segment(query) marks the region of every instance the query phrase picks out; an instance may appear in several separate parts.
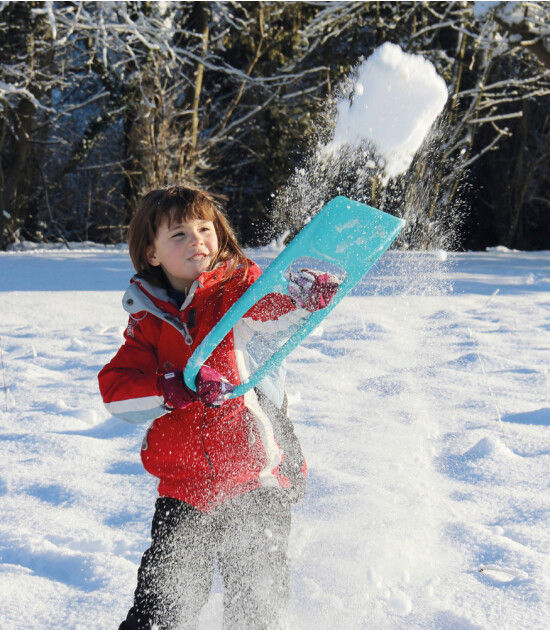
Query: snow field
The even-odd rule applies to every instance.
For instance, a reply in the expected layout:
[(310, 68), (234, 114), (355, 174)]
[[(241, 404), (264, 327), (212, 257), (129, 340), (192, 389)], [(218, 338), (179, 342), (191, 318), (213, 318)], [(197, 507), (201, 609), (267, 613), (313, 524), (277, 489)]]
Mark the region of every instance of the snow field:
[[(9, 412), (2, 411), (2, 486), (3, 490), (2, 549), (3, 570), (0, 574), (0, 589), (5, 595), (4, 628), (85, 628), (95, 619), (98, 628), (116, 625), (105, 616), (116, 601), (126, 595), (117, 585), (121, 579), (131, 584), (135, 579), (135, 566), (142, 554), (131, 550), (136, 545), (146, 545), (149, 514), (139, 517), (139, 510), (152, 512), (154, 491), (136, 459), (135, 428), (122, 425), (108, 417), (97, 397), (96, 373), (120, 342), (123, 325), (105, 326), (105, 317), (121, 303), (118, 293), (44, 292), (3, 293), (2, 343), (10, 394)], [(98, 615), (95, 608), (107, 611)]]
[[(454, 427), (447, 423), (436, 468), (449, 481), (448, 496), (453, 517), (446, 525), (447, 537), (460, 554), (467, 570), (460, 576), (457, 594), (449, 590), (444, 601), (447, 606), (453, 599), (469, 610), (469, 616), (477, 627), (528, 628), (546, 628), (548, 616), (548, 582), (550, 574), (548, 556), (550, 502), (547, 493), (550, 456), (548, 428), (550, 419), (545, 371), (549, 355), (550, 337), (548, 293), (536, 289), (548, 290), (547, 254), (545, 266), (534, 263), (532, 268), (539, 281), (533, 282), (533, 274), (515, 275), (510, 266), (507, 278), (498, 278), (501, 289), (495, 297), (465, 296), (453, 301), (461, 306), (458, 316), (445, 327), (452, 359), (440, 367), (442, 378), (440, 390), (456, 423)], [(521, 262), (538, 260), (535, 253), (516, 256)], [(447, 376), (460, 372), (460, 382), (456, 383)], [(481, 274), (484, 285), (489, 277)]]
[[(548, 360), (550, 343), (550, 253), (495, 252), (451, 255), (389, 252), (363, 282), (288, 359), (290, 410), (310, 468), (307, 498), (295, 507), (289, 553), (292, 569), (291, 627), (298, 630), (455, 628), (544, 629), (550, 616), (548, 547), (550, 540), (548, 485), (550, 457)], [(145, 427), (122, 424), (106, 414), (97, 391), (96, 373), (118, 348), (126, 319), (120, 301), (131, 271), (127, 254), (114, 252), (0, 254), (2, 276), (0, 333), (9, 399), (0, 394), (0, 593), (0, 627), (15, 630), (42, 628), (116, 628), (130, 606), (138, 563), (147, 545), (156, 492), (154, 480), (141, 469), (139, 450)], [(221, 629), (222, 588), (218, 577), (201, 619), (201, 630)], [(255, 257), (264, 266), (272, 255), (263, 251)], [(452, 280), (454, 293), (445, 289)]]

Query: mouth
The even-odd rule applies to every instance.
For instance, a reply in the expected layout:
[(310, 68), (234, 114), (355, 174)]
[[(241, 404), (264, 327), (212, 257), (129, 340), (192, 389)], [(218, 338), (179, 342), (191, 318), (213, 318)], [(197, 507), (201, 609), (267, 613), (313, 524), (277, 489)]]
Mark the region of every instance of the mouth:
[(194, 261), (200, 261), (208, 257), (208, 254), (204, 253), (197, 253), (189, 258), (189, 260)]

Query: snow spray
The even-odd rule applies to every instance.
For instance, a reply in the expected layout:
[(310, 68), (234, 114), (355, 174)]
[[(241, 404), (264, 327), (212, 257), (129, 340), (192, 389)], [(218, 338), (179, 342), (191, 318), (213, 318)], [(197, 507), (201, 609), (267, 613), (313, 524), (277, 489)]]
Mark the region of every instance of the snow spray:
[[(425, 479), (432, 479), (431, 438), (437, 433), (443, 402), (429, 389), (427, 376), (445, 360), (439, 325), (446, 317), (443, 311), (427, 318), (414, 302), (425, 296), (446, 294), (449, 290), (445, 247), (451, 238), (445, 227), (434, 221), (430, 213), (437, 155), (438, 118), (448, 98), (446, 86), (431, 64), (421, 57), (404, 53), (397, 45), (383, 44), (341, 85), (338, 97), (327, 104), (324, 119), (314, 145), (275, 200), (274, 209), (279, 219), (279, 234), (289, 229), (291, 237), (331, 199), (339, 194), (402, 217), (408, 222), (396, 243), (402, 251), (390, 251), (383, 256), (350, 295), (374, 296), (372, 301), (345, 300), (341, 307), (357, 313), (357, 328), (332, 334), (339, 348), (340, 340), (356, 339), (357, 345), (384, 346), (384, 333), (393, 326), (402, 342), (399, 354), (383, 353), (361, 368), (362, 386), (348, 390), (350, 378), (335, 373), (331, 383), (337, 396), (344, 394), (354, 401), (334, 422), (344, 430), (357, 431), (357, 440), (367, 439), (375, 445), (387, 442), (387, 423), (395, 427), (394, 441), (407, 441), (407, 460), (389, 461), (387, 468), (379, 471), (380, 483), (390, 494), (402, 468), (411, 479), (424, 466)], [(439, 549), (438, 533), (422, 520), (431, 507), (430, 501), (424, 502), (424, 490), (409, 486), (416, 505), (424, 505), (417, 516), (407, 509), (393, 522), (386, 522), (382, 498), (349, 492), (359, 529), (375, 534), (363, 536), (357, 562), (368, 562), (369, 584), (365, 593), (365, 618), (369, 619), (386, 605), (399, 615), (408, 616), (413, 600), (406, 594), (409, 572), (428, 578), (437, 571), (417, 562), (409, 553), (409, 542), (398, 533), (409, 527), (419, 547)], [(311, 415), (315, 417), (315, 404), (328, 395), (312, 386)], [(381, 594), (381, 584), (401, 584), (398, 573), (404, 575), (403, 586)], [(366, 465), (355, 461), (351, 452), (349, 461), (341, 461), (342, 467)], [(318, 332), (322, 339), (326, 334), (325, 346), (330, 354), (330, 333)], [(338, 505), (336, 497), (331, 496), (324, 506)], [(354, 372), (353, 356), (349, 356), (349, 369)], [(403, 548), (396, 548), (395, 541), (403, 541)]]
[[(426, 258), (417, 257), (415, 264), (425, 267), (410, 274), (400, 289), (415, 293), (435, 293), (435, 285), (441, 285), (445, 292), (448, 288), (442, 269), (447, 260), (444, 251), (455, 241), (454, 220), (443, 224), (433, 217), (433, 192), (437, 185), (433, 167), (437, 161), (434, 149), (437, 145), (438, 118), (446, 104), (448, 93), (445, 83), (430, 62), (421, 56), (405, 53), (396, 44), (384, 43), (345, 80), (338, 90), (339, 96), (328, 103), (316, 142), (275, 200), (274, 207), (279, 234), (288, 231), (291, 237), (333, 197), (340, 194), (404, 218), (407, 224), (395, 245), (401, 249), (432, 250), (436, 253), (426, 266)], [(378, 267), (399, 262), (399, 255), (383, 259)]]

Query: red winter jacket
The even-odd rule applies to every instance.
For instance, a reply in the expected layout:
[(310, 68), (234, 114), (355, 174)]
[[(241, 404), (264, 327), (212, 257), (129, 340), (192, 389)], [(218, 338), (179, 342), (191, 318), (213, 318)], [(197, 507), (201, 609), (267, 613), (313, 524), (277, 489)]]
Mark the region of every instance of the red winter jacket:
[[(229, 400), (217, 409), (195, 402), (184, 409), (166, 412), (160, 382), (162, 375), (177, 368), (184, 368), (194, 350), (230, 307), (261, 274), (259, 267), (251, 262), (247, 277), (243, 281), (243, 271), (238, 269), (231, 278), (223, 280), (224, 267), (203, 273), (193, 284), (186, 300), (179, 310), (169, 299), (166, 291), (135, 276), (122, 301), (130, 316), (124, 343), (115, 356), (98, 374), (100, 390), (107, 409), (115, 416), (131, 422), (152, 421), (140, 452), (145, 469), (159, 479), (158, 491), (160, 495), (179, 499), (207, 512), (222, 502), (249, 490), (268, 486), (288, 488), (304, 483), (305, 463), (281, 398), (267, 397), (258, 390), (251, 390), (241, 397)], [(241, 374), (247, 373), (248, 364), (243, 345), (250, 333), (238, 326), (223, 341), (207, 361), (234, 385), (241, 383)], [(255, 305), (242, 321), (254, 327), (267, 320), (283, 329), (296, 319), (296, 309), (287, 296), (271, 294)]]

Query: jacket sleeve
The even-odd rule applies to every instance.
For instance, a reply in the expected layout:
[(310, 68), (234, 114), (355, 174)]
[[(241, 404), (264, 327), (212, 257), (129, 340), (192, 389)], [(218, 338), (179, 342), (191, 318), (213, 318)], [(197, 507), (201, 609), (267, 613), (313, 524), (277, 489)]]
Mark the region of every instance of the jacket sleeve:
[[(244, 319), (251, 320), (258, 322), (275, 322), (280, 319), (285, 319), (285, 316), (296, 311), (297, 307), (288, 295), (272, 292), (263, 297), (247, 311), (243, 317)], [(226, 313), (235, 302), (244, 295), (244, 294), (257, 279), (261, 276), (262, 272), (258, 265), (249, 260), (250, 265), (245, 280), (242, 276), (242, 271), (239, 271), (234, 275), (231, 289), (223, 291), (223, 313)]]
[(135, 319), (130, 317), (127, 329), (124, 334), (125, 342), (114, 357), (98, 374), (99, 387), (105, 406), (110, 413), (120, 419), (133, 423), (138, 423), (150, 421), (166, 413), (162, 393), (158, 371), (158, 363), (153, 336), (154, 331), (149, 322), (147, 315), (138, 313)]
[(264, 322), (267, 321), (277, 320), (289, 313), (296, 311), (296, 307), (292, 300), (287, 295), (275, 293), (270, 293), (259, 300), (245, 315), (245, 317)]

